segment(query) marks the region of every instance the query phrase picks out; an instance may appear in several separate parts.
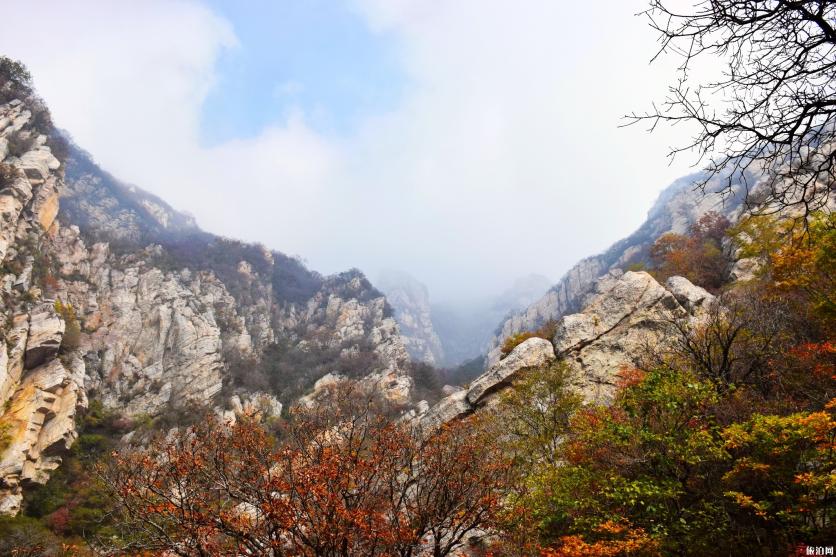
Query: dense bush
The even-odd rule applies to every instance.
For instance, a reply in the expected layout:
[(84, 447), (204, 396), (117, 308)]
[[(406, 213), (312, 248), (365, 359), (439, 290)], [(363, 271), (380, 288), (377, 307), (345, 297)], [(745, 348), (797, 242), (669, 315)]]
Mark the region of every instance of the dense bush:
[(650, 259), (654, 266), (651, 272), (657, 280), (663, 283), (671, 276), (683, 276), (695, 284), (716, 292), (727, 279), (728, 260), (723, 251), (722, 242), (730, 225), (728, 219), (715, 212), (708, 212), (696, 222), (692, 224), (686, 234), (667, 233), (657, 239), (650, 249)]
[[(836, 509), (832, 472), (836, 466), (836, 346), (831, 309), (834, 229), (828, 215), (812, 215), (809, 231), (762, 217), (745, 225), (742, 255), (761, 258), (760, 276), (745, 285), (717, 285), (725, 291), (699, 324), (678, 328), (679, 341), (670, 352), (654, 346), (656, 357), (643, 362), (644, 369), (624, 369), (612, 404), (579, 404), (571, 399), (566, 377), (549, 370), (532, 370), (501, 403), (496, 414), (509, 431), (509, 449), (516, 456), (520, 487), (510, 495), (511, 506), (502, 539), (526, 550), (508, 550), (507, 554), (576, 557), (583, 555), (733, 555), (741, 547), (758, 547), (764, 555), (787, 555), (804, 545), (828, 545), (836, 534)], [(532, 396), (532, 381), (541, 394)]]
[[(32, 126), (36, 131), (49, 137), (56, 133), (48, 108), (43, 100), (35, 94), (32, 84), (32, 77), (27, 68), (20, 62), (0, 55), (0, 105), (16, 99), (23, 101), (32, 115), (31, 120)], [(25, 152), (22, 148), (24, 144), (19, 144), (14, 147), (10, 146), (13, 154)]]
[(6, 136), (8, 144), (8, 151), (10, 155), (17, 157), (21, 156), (32, 149), (35, 144), (35, 137), (27, 132), (19, 131)]
[(277, 252), (273, 254), (274, 260), (274, 265), (271, 280), (274, 295), (280, 300), (295, 303), (301, 303), (307, 301), (321, 288), (323, 280), (320, 274), (307, 269), (301, 260)]
[(0, 162), (0, 189), (1, 189), (9, 185), (16, 179), (21, 175), (18, 169), (12, 165), (6, 164)]
[(297, 336), (283, 336), (263, 350), (260, 360), (232, 355), (228, 359), (231, 378), (230, 387), (244, 386), (252, 389), (272, 391), (285, 403), (294, 400), (309, 390), (317, 380), (328, 373), (333, 372), (349, 378), (361, 378), (382, 368), (380, 358), (369, 341), (345, 342), (335, 345), (319, 342), (316, 338), (312, 337), (304, 342)]
[(0, 103), (4, 103), (17, 98), (25, 98), (32, 94), (32, 78), (30, 73), (26, 67), (19, 61), (14, 60), (5, 56), (0, 56)]
[(443, 384), (443, 379), (440, 371), (430, 364), (423, 362), (409, 362), (407, 370), (414, 382), (414, 391), (413, 395), (415, 400), (425, 400), (432, 404), (437, 401), (440, 397)]
[(314, 405), (294, 406), (277, 439), (255, 423), (243, 419), (228, 427), (208, 415), (192, 428), (156, 439), (149, 448), (115, 452), (112, 460), (100, 470), (117, 503), (115, 510), (120, 522), (119, 537), (108, 541), (132, 554), (162, 555), (174, 552), (185, 557), (215, 555), (377, 556), (416, 555), (428, 548), (435, 557), (454, 556), (470, 534), (494, 525), (508, 471), (508, 461), (497, 449), (496, 436), (474, 421), (455, 423), (431, 432), (418, 432), (403, 421), (392, 421), (386, 401), (348, 381), (335, 385)]

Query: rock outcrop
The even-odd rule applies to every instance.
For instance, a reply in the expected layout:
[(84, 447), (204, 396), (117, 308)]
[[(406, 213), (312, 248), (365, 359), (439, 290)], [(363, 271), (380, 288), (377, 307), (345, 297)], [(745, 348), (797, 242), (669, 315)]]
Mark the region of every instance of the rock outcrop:
[(24, 486), (29, 483), (45, 483), (48, 473), (60, 464), (60, 451), (68, 448), (76, 438), (75, 413), (87, 402), (84, 394), (85, 368), (79, 354), (70, 347), (62, 347), (65, 330), (65, 319), (57, 312), (55, 302), (47, 297), (33, 279), (47, 274), (50, 260), (44, 253), (44, 247), (55, 230), (59, 191), (63, 185), (59, 161), (53, 156), (45, 135), (36, 126), (37, 109), (18, 99), (0, 106), (0, 161), (8, 172), (7, 182), (0, 184), (0, 319), (4, 323), (0, 328), (0, 462), (0, 514), (14, 514), (19, 510)]
[(626, 272), (614, 270), (596, 281), (593, 292), (584, 303), (581, 312), (564, 316), (559, 321), (553, 342), (556, 354), (577, 372), (580, 390), (586, 399), (607, 402), (613, 397), (620, 371), (626, 366), (636, 366), (649, 348), (655, 351), (664, 350), (675, 338), (674, 320), (699, 320), (715, 298), (711, 294), (682, 277), (672, 277), (664, 287), (646, 272)]
[(441, 341), (434, 328), (431, 313), (430, 298), (426, 286), (404, 272), (388, 271), (380, 275), (377, 283), (394, 309), (394, 316), (398, 324), (407, 349), (412, 359), (440, 367), (444, 360), (444, 355)]
[(682, 277), (671, 277), (664, 287), (646, 272), (625, 272), (615, 269), (594, 282), (593, 290), (581, 304), (581, 311), (563, 317), (558, 321), (554, 339), (531, 338), (520, 344), (471, 383), (470, 388), (452, 392), (419, 417), (422, 426), (429, 428), (469, 415), (482, 406), (489, 405), (495, 394), (513, 384), (514, 379), (526, 370), (546, 365), (558, 358), (574, 371), (573, 387), (587, 400), (606, 403), (611, 401), (622, 370), (638, 365), (649, 347), (658, 352), (666, 350), (676, 339), (676, 321), (683, 320), (692, 323), (702, 320), (715, 300), (714, 296)]
[(515, 377), (524, 370), (544, 366), (556, 358), (551, 342), (540, 338), (531, 338), (518, 345), (513, 351), (474, 381), (468, 389), (459, 390), (444, 398), (418, 417), (422, 428), (433, 429), (444, 423), (467, 416), (488, 402), (492, 395), (512, 383)]

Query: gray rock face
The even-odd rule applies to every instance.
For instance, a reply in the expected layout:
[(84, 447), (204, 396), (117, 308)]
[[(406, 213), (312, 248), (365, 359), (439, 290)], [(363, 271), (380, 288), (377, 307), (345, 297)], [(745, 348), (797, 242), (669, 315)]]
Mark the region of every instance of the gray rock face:
[[(359, 354), (353, 371), (400, 403), (409, 402), (413, 384), (405, 369), (408, 355), (395, 320), (388, 313), (385, 298), (357, 271), (324, 278), (293, 259), (260, 247), (218, 238), (199, 230), (189, 216), (178, 213), (156, 197), (121, 183), (97, 168), (85, 154), (72, 147), (65, 184), (64, 169), (32, 128), (32, 114), (21, 101), (0, 105), (0, 137), (4, 162), (19, 168), (19, 176), (0, 190), (0, 263), (12, 271), (0, 275), (0, 286), (6, 302), (0, 314), (0, 416), (0, 514), (16, 514), (27, 483), (44, 483), (76, 436), (74, 415), (87, 404), (88, 393), (109, 408), (129, 416), (162, 414), (167, 408), (194, 404), (215, 409), (224, 418), (246, 414), (279, 415), (283, 404), (261, 384), (247, 384), (248, 375), (261, 368), (267, 349), (281, 345), (270, 354), (293, 355), (299, 373), (307, 372), (309, 364), (336, 365)], [(35, 137), (30, 151), (18, 157), (9, 156), (7, 135), (20, 132)], [(69, 327), (55, 309), (55, 298), (75, 313), (73, 346), (61, 348)], [(50, 269), (38, 268), (47, 257)]]
[(65, 327), (64, 321), (58, 316), (52, 304), (48, 302), (30, 310), (28, 339), (26, 346), (24, 365), (26, 369), (32, 369), (55, 357), (58, 352)]
[[(58, 162), (45, 144), (45, 138), (31, 127), (32, 113), (21, 101), (14, 100), (0, 107), (0, 161), (18, 169), (18, 177), (0, 189), (0, 261), (3, 265), (0, 281), (4, 303), (0, 311), (0, 377), (0, 514), (15, 514), (20, 508), (25, 483), (45, 483), (49, 473), (61, 463), (60, 451), (68, 448), (75, 439), (75, 412), (87, 403), (84, 395), (85, 367), (78, 354), (68, 353), (61, 359), (57, 358), (65, 330), (65, 323), (55, 310), (52, 300), (45, 300), (40, 288), (32, 284), (36, 250), (47, 238), (46, 231), (52, 231), (57, 211), (57, 193), (62, 185)], [(32, 140), (30, 149), (16, 157), (7, 150), (11, 134), (23, 134)]]
[(758, 258), (751, 257), (749, 258), (745, 258), (735, 261), (730, 272), (730, 278), (733, 280), (742, 282), (752, 280), (756, 278), (758, 273), (762, 267), (762, 262), (758, 260)]
[(667, 289), (645, 272), (622, 272), (615, 270), (596, 281), (594, 293), (585, 301), (581, 312), (560, 318), (553, 342), (557, 355), (576, 371), (579, 378), (578, 388), (587, 399), (607, 403), (613, 396), (620, 372), (626, 367), (635, 367), (647, 347), (661, 351), (674, 337), (674, 319), (698, 319), (714, 299), (710, 294), (681, 277), (675, 277), (667, 283), (675, 288)]
[(490, 342), (486, 367), (490, 367), (500, 360), (500, 343), (506, 338), (520, 332), (528, 330), (534, 330), (544, 323), (567, 313), (577, 310), (582, 299), (590, 290), (593, 286), (596, 278), (606, 271), (606, 265), (601, 257), (596, 256), (582, 260), (576, 265), (554, 286), (541, 298), (520, 312), (513, 314), (500, 325), (497, 333)]
[(714, 301), (715, 297), (704, 289), (693, 284), (683, 277), (677, 276), (672, 276), (666, 282), (665, 287), (689, 313), (693, 314), (706, 307)]
[(550, 341), (539, 338), (531, 338), (520, 344), (509, 354), (472, 383), (467, 393), (467, 400), (474, 406), (488, 394), (504, 386), (515, 373), (522, 369), (541, 366), (549, 362), (555, 358), (554, 350)]
[(55, 247), (64, 275), (76, 280), (64, 280), (64, 290), (86, 327), (82, 348), (88, 356), (90, 386), (106, 406), (130, 415), (162, 413), (169, 405), (202, 404), (214, 401), (229, 377), (230, 364), (250, 358), (255, 368), (264, 350), (279, 339), (294, 344), (299, 351), (352, 351), (352, 347), (369, 346), (378, 357), (378, 365), (367, 370), (401, 398), (408, 398), (411, 385), (403, 369), (408, 357), (394, 319), (385, 316), (385, 298), (372, 292), (361, 275), (327, 278), (306, 301), (288, 302), (277, 298), (272, 281), (242, 263), (235, 266), (242, 271), (249, 292), (246, 298), (237, 298), (230, 293), (230, 286), (211, 271), (197, 271), (184, 267), (177, 270), (163, 270), (154, 264), (164, 253), (159, 245), (124, 257), (113, 254), (106, 243), (97, 243), (88, 249), (76, 228), (65, 227), (55, 237)]

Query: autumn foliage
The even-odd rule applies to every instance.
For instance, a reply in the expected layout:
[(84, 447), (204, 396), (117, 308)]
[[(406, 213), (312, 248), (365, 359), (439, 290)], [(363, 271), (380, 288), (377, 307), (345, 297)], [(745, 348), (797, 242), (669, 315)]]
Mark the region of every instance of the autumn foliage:
[(722, 242), (730, 223), (725, 217), (715, 212), (708, 212), (690, 226), (686, 234), (668, 233), (659, 237), (650, 249), (650, 258), (654, 266), (653, 275), (661, 282), (674, 275), (683, 276), (692, 282), (709, 290), (716, 291), (725, 282), (728, 259), (724, 256)]
[[(648, 346), (649, 355), (621, 372), (614, 401), (580, 404), (572, 396), (572, 377), (551, 367), (532, 371), (505, 397), (498, 411), (510, 433), (508, 443), (521, 476), (507, 498), (501, 554), (546, 556), (733, 555), (745, 546), (765, 555), (789, 555), (800, 545), (827, 546), (836, 538), (836, 362), (832, 304), (836, 228), (830, 215), (813, 215), (806, 230), (774, 219), (756, 217), (732, 230), (739, 256), (758, 259), (757, 275), (745, 283), (730, 284), (718, 274), (704, 284), (722, 293), (703, 309), (699, 320), (671, 319), (668, 346)], [(713, 217), (697, 224), (687, 236), (663, 238), (657, 245), (658, 274), (683, 274), (694, 280), (703, 270), (695, 262), (713, 261), (709, 247), (719, 248), (727, 224)]]
[(245, 420), (229, 425), (211, 419), (142, 450), (114, 453), (114, 464), (103, 473), (117, 500), (123, 521), (124, 550), (166, 551), (185, 556), (202, 555), (372, 556), (415, 555), (420, 547), (435, 556), (445, 556), (466, 542), (468, 534), (491, 525), (498, 508), (508, 465), (496, 452), (496, 446), (475, 423), (457, 422), (433, 432), (418, 431), (405, 423), (391, 420), (374, 396), (346, 383), (313, 407), (297, 407), (276, 438), (254, 422)]

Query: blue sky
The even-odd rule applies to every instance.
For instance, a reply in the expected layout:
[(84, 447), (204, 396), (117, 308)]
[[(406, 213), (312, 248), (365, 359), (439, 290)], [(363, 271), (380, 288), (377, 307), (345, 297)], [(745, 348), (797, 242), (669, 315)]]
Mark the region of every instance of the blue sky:
[[(176, 208), (193, 214), (203, 229), (304, 257), (312, 268), (328, 274), (357, 266), (374, 279), (383, 268), (400, 269), (427, 283), (432, 299), (454, 301), (499, 293), (519, 277), (538, 272), (555, 280), (580, 259), (600, 251), (638, 227), (662, 187), (692, 170), (687, 156), (668, 165), (667, 148), (688, 139), (690, 130), (680, 127), (648, 135), (642, 128), (619, 128), (622, 116), (664, 98), (676, 61), (647, 64), (657, 48), (656, 37), (638, 14), (647, 0), (604, 0), (582, 3), (565, 0), (299, 0), (293, 1), (147, 0), (135, 2), (45, 0), (9, 3), (0, 22), (0, 52), (25, 61), (59, 125), (115, 176), (159, 195)], [(39, 21), (35, 36), (21, 21)]]
[(366, 115), (393, 108), (405, 86), (405, 76), (398, 65), (396, 37), (389, 33), (372, 31), (357, 11), (344, 3), (331, 0), (257, 0), (242, 2), (214, 0), (207, 3), (215, 12), (230, 22), (238, 39), (238, 46), (222, 52), (216, 65), (217, 81), (204, 102), (201, 115), (201, 137), (206, 144), (213, 145), (234, 138), (256, 136), (266, 124), (284, 119), (289, 111), (301, 110), (309, 115), (309, 124), (321, 134), (346, 134)]

